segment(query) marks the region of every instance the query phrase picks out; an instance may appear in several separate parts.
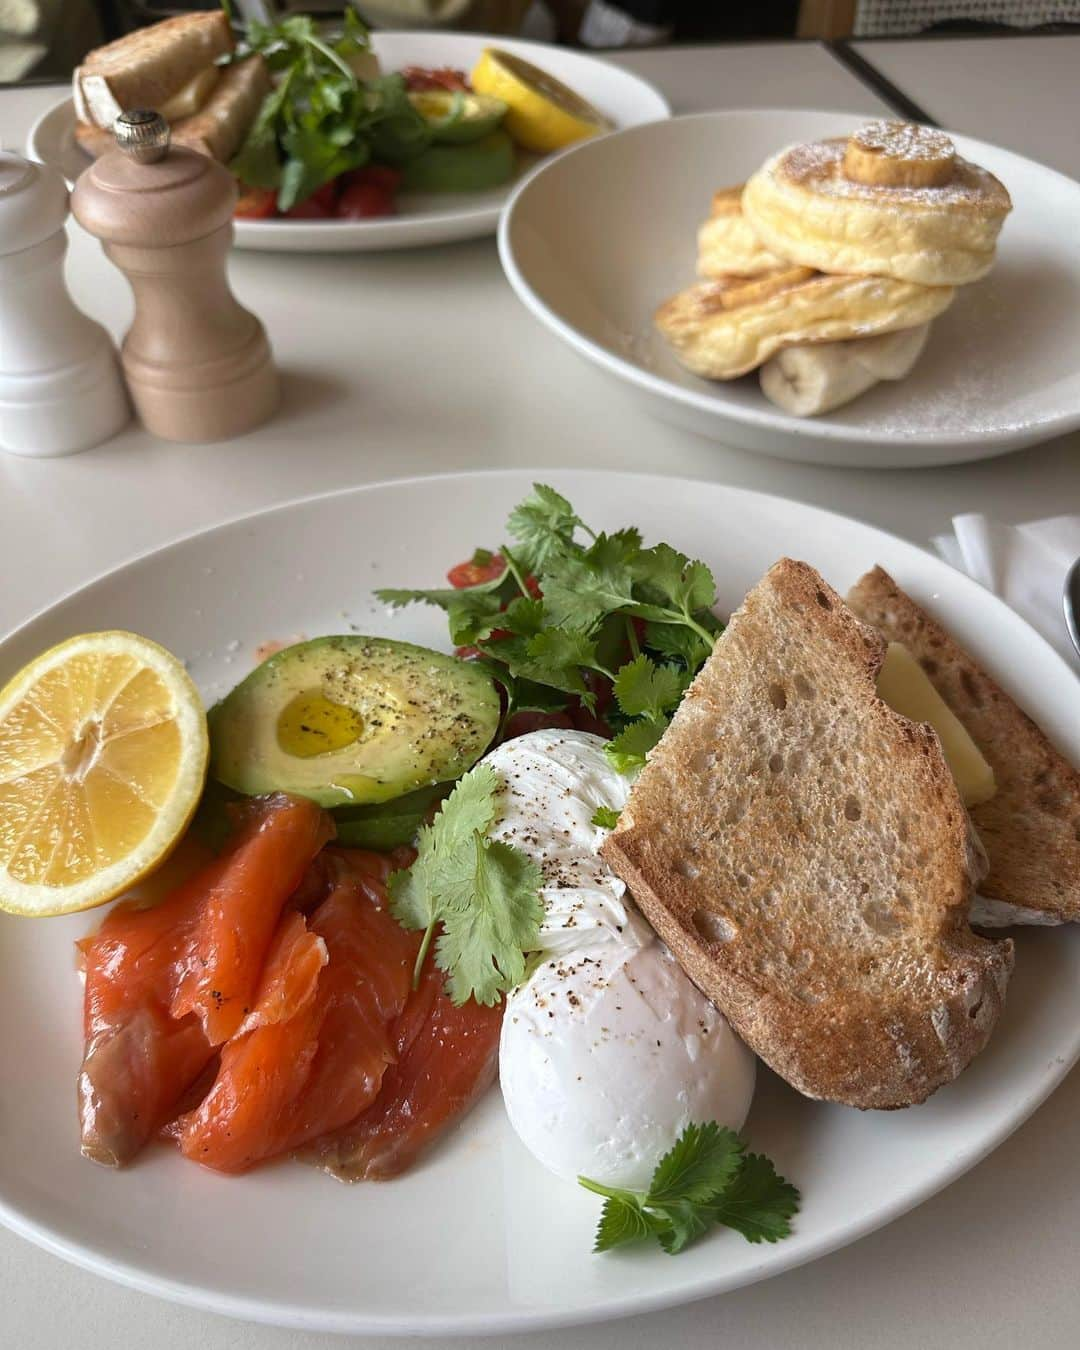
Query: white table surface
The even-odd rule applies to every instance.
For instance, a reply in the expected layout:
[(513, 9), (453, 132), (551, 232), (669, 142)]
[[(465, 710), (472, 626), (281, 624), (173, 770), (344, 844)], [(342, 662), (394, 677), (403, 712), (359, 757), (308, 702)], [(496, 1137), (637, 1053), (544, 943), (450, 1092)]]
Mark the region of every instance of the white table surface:
[(1006, 37), (940, 38), (904, 41), (864, 41), (853, 44), (855, 49), (941, 125), (1006, 147), (1051, 166), (1075, 178), (1080, 178), (1080, 34)]
[[(936, 471), (874, 473), (798, 467), (723, 448), (650, 420), (631, 408), (618, 389), (532, 321), (503, 282), (492, 240), (422, 252), (336, 258), (234, 254), (230, 270), (236, 291), (267, 323), (285, 378), (285, 410), (271, 426), (235, 444), (199, 448), (168, 446), (132, 429), (110, 445), (64, 461), (0, 460), (0, 632), (88, 577), (176, 536), (296, 495), (395, 476), (490, 466), (572, 466), (660, 470), (765, 489), (857, 515), (920, 542), (946, 525), (951, 513), (974, 509), (1017, 521), (1080, 505), (1080, 437), (983, 464)], [(1080, 1075), (1074, 1074), (1030, 1122), (986, 1162), (914, 1213), (845, 1251), (768, 1283), (669, 1313), (568, 1332), (529, 1335), (504, 1342), (520, 1349), (624, 1350), (665, 1345), (843, 1350), (947, 1345), (957, 1350), (1006, 1350), (1023, 1341), (1050, 1349), (1075, 1345), (1080, 1296), (1076, 1279), (1075, 1193), (1080, 1182)], [(161, 1350), (328, 1350), (335, 1339), (235, 1323), (123, 1290), (64, 1264), (0, 1229), (0, 1346), (21, 1350), (104, 1350), (146, 1346)], [(740, 106), (800, 106), (881, 112), (877, 98), (817, 45), (781, 44), (642, 53), (619, 58), (663, 87), (678, 111)], [(91, 241), (73, 227), (68, 279), (80, 304), (120, 334), (131, 316), (129, 294)], [(0, 91), (0, 138), (20, 149), (30, 122), (62, 92), (54, 88)], [(963, 129), (984, 130), (981, 109)]]

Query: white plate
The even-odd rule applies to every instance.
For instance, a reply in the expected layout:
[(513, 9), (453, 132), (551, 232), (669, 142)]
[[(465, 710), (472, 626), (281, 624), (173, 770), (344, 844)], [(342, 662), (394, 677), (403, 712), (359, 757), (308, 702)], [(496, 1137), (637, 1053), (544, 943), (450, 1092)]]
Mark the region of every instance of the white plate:
[(997, 264), (988, 278), (961, 290), (953, 305), (934, 325), (929, 343), (910, 378), (879, 385), (857, 401), (823, 417), (801, 419), (783, 413), (765, 398), (754, 375), (729, 383), (708, 382), (685, 371), (652, 326), (652, 314), (664, 299), (695, 281), (696, 234), (715, 188), (742, 182), (772, 153), (791, 143), (847, 134), (859, 123), (851, 114), (769, 110), (712, 112), (639, 128), (578, 148), (542, 168), (517, 191), (500, 225), (500, 254), (508, 279), (531, 312), (578, 351), (620, 379), (655, 414), (722, 442), (795, 460), (860, 467), (930, 466), (990, 457), (1080, 427), (1080, 249), (1080, 183), (1013, 153), (964, 137), (954, 137), (961, 154), (993, 170), (1009, 188), (1015, 205), (1003, 228)]
[[(398, 216), (360, 221), (236, 220), (235, 243), (238, 248), (308, 252), (361, 251), (417, 247), (485, 236), (494, 233), (500, 213), (514, 187), (512, 183), (490, 191), (454, 194), (400, 194)], [(547, 44), (474, 34), (376, 31), (370, 37), (383, 69), (389, 74), (407, 65), (444, 66), (471, 71), (485, 46), (493, 45), (525, 58), (573, 88), (622, 129), (671, 116), (666, 98), (641, 77), (597, 57)], [(74, 139), (75, 113), (70, 97), (50, 109), (35, 122), (28, 136), (28, 154), (43, 162), (55, 165), (71, 183), (91, 162)], [(540, 162), (539, 157), (519, 152), (518, 181)]]
[[(597, 1199), (544, 1173), (511, 1135), (497, 1091), (418, 1169), (393, 1183), (345, 1188), (296, 1163), (270, 1167), (239, 1180), (201, 1171), (165, 1148), (153, 1148), (129, 1170), (114, 1174), (79, 1157), (73, 1091), (80, 1054), (80, 994), (70, 943), (96, 921), (83, 915), (37, 922), (0, 916), (0, 1141), (0, 1218), (24, 1236), (107, 1277), (220, 1312), (295, 1326), (356, 1333), (497, 1333), (627, 1315), (733, 1289), (821, 1255), (896, 1217), (959, 1175), (1009, 1134), (1060, 1081), (1080, 1052), (1080, 929), (1023, 931), (1007, 1007), (990, 1047), (960, 1079), (917, 1109), (868, 1114), (811, 1103), (764, 1071), (746, 1132), (801, 1188), (805, 1203), (792, 1239), (754, 1247), (732, 1233), (719, 1233), (674, 1260), (654, 1248), (599, 1258), (590, 1254)], [(499, 540), (507, 510), (527, 492), (533, 475), (514, 471), (400, 482), (313, 499), (250, 517), (174, 544), (103, 577), (36, 618), (0, 646), (0, 680), (45, 646), (81, 630), (125, 626), (145, 633), (186, 657), (208, 698), (245, 674), (256, 641), (358, 628), (446, 647), (442, 615), (411, 608), (394, 618), (369, 598), (372, 585), (435, 585), (449, 564)], [(1051, 649), (997, 599), (925, 552), (867, 526), (789, 501), (702, 482), (560, 470), (549, 476), (595, 528), (639, 523), (649, 540), (665, 539), (714, 564), (724, 608), (732, 608), (768, 565), (787, 550), (814, 561), (842, 589), (877, 560), (934, 611), (1078, 760), (1077, 681)]]

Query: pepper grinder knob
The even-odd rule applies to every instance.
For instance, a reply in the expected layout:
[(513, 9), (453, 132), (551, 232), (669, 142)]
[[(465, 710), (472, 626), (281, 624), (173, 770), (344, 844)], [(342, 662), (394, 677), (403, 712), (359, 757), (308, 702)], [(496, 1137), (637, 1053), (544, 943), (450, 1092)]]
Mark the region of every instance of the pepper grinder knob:
[(121, 113), (114, 122), (112, 130), (118, 148), (139, 164), (157, 163), (167, 155), (170, 143), (170, 126), (161, 113), (148, 109), (134, 109)]

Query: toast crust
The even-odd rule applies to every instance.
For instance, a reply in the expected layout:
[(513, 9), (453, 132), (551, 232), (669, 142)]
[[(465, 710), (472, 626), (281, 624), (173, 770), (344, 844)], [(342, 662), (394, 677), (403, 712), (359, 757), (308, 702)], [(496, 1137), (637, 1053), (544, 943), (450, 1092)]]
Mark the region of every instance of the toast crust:
[(986, 1043), (1000, 1011), (1013, 962), (1011, 942), (992, 943), (972, 934), (966, 918), (983, 857), (934, 732), (893, 712), (876, 695), (875, 680), (886, 650), (883, 638), (858, 620), (812, 567), (785, 558), (750, 592), (692, 686), (641, 775), (602, 853), (685, 970), (760, 1057), (804, 1095), (866, 1108), (896, 1108), (920, 1102), (959, 1073)]
[(960, 719), (994, 771), (998, 790), (993, 798), (970, 811), (989, 858), (990, 872), (980, 884), (981, 894), (1022, 909), (1036, 910), (1059, 921), (1080, 921), (1080, 775), (1050, 743), (1040, 729), (941, 626), (904, 593), (888, 573), (876, 566), (849, 592), (848, 603), (860, 617), (887, 637), (907, 646), (945, 702)]

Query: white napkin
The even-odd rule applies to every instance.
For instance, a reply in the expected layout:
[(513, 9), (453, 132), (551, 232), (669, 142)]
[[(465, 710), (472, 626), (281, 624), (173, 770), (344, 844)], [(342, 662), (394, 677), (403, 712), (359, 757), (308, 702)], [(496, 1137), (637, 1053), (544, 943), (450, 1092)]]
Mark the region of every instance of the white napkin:
[(1079, 672), (1080, 664), (1065, 627), (1062, 603), (1063, 588), (1067, 569), (1080, 554), (1080, 515), (1060, 516), (1013, 526), (973, 513), (953, 517), (953, 534), (936, 536), (933, 541), (939, 553), (949, 563), (1001, 597), (1034, 628)]

